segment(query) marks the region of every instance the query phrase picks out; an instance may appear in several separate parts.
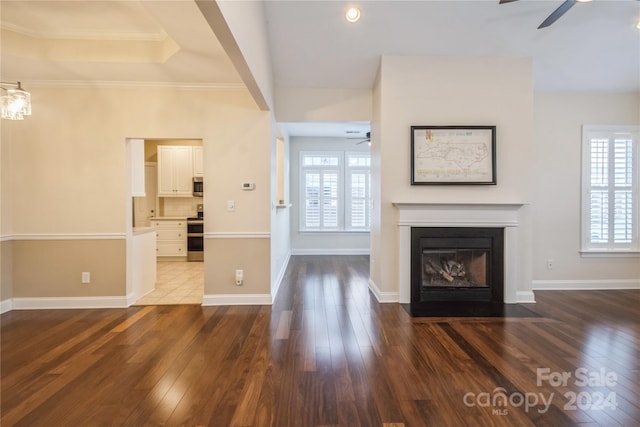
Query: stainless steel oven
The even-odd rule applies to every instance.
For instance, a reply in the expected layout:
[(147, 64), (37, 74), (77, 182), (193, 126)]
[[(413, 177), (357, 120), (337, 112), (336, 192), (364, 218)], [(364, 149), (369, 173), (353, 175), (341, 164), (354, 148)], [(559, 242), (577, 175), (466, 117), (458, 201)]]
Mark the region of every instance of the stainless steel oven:
[(202, 217), (193, 217), (191, 218), (187, 218), (187, 261), (204, 261), (204, 222)]

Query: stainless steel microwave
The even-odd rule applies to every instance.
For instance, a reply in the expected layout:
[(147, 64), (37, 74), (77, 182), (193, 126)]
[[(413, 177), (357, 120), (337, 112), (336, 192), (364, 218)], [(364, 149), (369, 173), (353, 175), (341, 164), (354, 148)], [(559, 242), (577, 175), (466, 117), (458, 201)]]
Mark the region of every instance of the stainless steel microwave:
[(193, 196), (202, 197), (203, 195), (203, 178), (201, 177), (194, 177), (193, 180)]

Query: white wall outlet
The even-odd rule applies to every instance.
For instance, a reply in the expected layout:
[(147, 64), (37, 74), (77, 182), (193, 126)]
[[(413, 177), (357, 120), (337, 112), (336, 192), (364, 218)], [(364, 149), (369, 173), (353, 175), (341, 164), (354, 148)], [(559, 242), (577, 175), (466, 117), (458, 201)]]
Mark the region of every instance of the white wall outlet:
[(90, 282), (90, 272), (82, 272), (81, 276), (83, 285), (84, 284), (89, 284)]
[(551, 259), (547, 259), (547, 268), (548, 270), (552, 270), (554, 265), (554, 261)]
[(227, 211), (231, 212), (235, 211), (235, 201), (233, 200), (227, 200)]
[(237, 269), (235, 272), (235, 282), (237, 286), (241, 286), (243, 283), (243, 270), (241, 269)]

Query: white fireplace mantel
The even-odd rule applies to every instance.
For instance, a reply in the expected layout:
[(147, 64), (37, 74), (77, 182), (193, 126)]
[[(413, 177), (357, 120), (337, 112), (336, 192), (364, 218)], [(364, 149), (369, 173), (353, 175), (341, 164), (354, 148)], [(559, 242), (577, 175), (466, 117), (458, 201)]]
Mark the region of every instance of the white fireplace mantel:
[(504, 228), (504, 251), (505, 255), (504, 292), (505, 303), (528, 302), (534, 302), (532, 293), (526, 292), (522, 295), (518, 291), (518, 283), (524, 283), (528, 280), (523, 275), (523, 257), (520, 249), (521, 233), (520, 229), (521, 221), (521, 209), (526, 203), (438, 203), (394, 202), (393, 204), (399, 211), (398, 221), (399, 231), (399, 302), (404, 303), (410, 303), (411, 251), (411, 227), (489, 227)]

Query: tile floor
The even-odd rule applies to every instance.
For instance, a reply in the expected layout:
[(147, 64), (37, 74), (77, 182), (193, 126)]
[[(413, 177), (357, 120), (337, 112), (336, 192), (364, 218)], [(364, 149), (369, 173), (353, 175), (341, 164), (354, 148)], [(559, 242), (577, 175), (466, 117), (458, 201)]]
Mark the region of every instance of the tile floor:
[(134, 305), (159, 305), (182, 304), (201, 304), (204, 291), (204, 262), (186, 262), (162, 261), (157, 263), (157, 280), (155, 290), (146, 295), (137, 301)]

